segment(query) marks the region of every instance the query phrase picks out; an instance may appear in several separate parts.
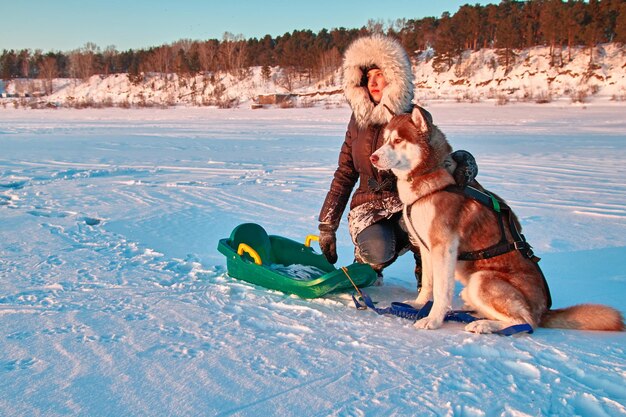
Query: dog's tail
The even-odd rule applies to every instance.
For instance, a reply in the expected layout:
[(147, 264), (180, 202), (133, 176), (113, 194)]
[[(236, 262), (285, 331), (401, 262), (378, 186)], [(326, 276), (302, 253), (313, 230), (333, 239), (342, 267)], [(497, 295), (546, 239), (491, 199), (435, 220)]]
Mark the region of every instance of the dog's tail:
[(616, 331), (625, 331), (624, 319), (621, 313), (615, 309), (604, 305), (594, 304), (581, 304), (562, 309), (552, 310), (548, 310), (542, 317), (540, 327), (583, 330)]

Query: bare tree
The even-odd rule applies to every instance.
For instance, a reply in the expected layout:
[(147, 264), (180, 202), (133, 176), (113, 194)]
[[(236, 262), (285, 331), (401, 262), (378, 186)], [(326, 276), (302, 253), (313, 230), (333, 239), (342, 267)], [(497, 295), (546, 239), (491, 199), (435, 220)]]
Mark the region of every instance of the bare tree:
[(162, 74), (167, 74), (171, 72), (171, 68), (170, 66), (173, 60), (173, 52), (171, 46), (164, 45), (157, 48), (153, 51), (153, 70)]
[(206, 42), (200, 43), (198, 49), (200, 65), (200, 69), (204, 72), (209, 71), (214, 71), (217, 67), (218, 63), (219, 49), (219, 42), (216, 40), (211, 40)]
[(44, 80), (44, 91), (46, 95), (52, 94), (53, 90), (53, 79), (58, 77), (57, 63), (56, 59), (52, 56), (46, 56), (42, 61), (39, 66), (39, 78)]
[(326, 51), (321, 52), (319, 57), (317, 66), (318, 70), (318, 77), (320, 80), (324, 79), (335, 71), (341, 64), (341, 60), (342, 58), (336, 46), (331, 49)]
[(96, 53), (99, 53), (99, 48), (95, 43), (87, 42), (84, 47), (71, 52), (69, 57), (70, 65), (70, 75), (75, 78), (86, 80), (92, 75), (97, 72), (96, 63)]
[(384, 32), (384, 24), (382, 20), (378, 19), (379, 20), (369, 19), (366, 26), (367, 31), (371, 34), (383, 34)]
[(293, 89), (295, 78), (297, 74), (296, 69), (292, 66), (287, 67), (283, 67), (281, 71), (280, 75), (277, 81), (278, 85), (286, 89), (287, 91), (291, 92)]
[(118, 53), (114, 45), (108, 45), (104, 50), (102, 54), (104, 67), (103, 69), (105, 75), (109, 75), (109, 73), (115, 71), (114, 64), (114, 60)]
[(171, 46), (174, 50), (178, 50), (182, 49), (185, 53), (188, 53), (191, 49), (194, 42), (190, 39), (180, 39), (172, 44)]
[(225, 32), (223, 36), (223, 40), (220, 46), (220, 60), (224, 69), (234, 75), (241, 76), (244, 71), (244, 67), (247, 60), (247, 47), (243, 35), (234, 35), (229, 32)]

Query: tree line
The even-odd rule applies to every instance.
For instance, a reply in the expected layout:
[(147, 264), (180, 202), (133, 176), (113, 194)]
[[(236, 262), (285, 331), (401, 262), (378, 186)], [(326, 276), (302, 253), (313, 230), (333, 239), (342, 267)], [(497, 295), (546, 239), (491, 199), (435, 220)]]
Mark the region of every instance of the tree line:
[(169, 74), (190, 75), (223, 71), (244, 76), (251, 66), (263, 66), (262, 74), (269, 78), (272, 66), (279, 66), (312, 81), (323, 79), (340, 67), (343, 52), (354, 39), (367, 34), (381, 33), (396, 37), (408, 51), (415, 53), (432, 49), (437, 68), (448, 68), (461, 59), (464, 51), (485, 48), (498, 48), (506, 66), (515, 57), (515, 50), (540, 45), (549, 46), (554, 65), (561, 65), (570, 58), (571, 47), (583, 45), (589, 48), (592, 60), (594, 47), (599, 43), (610, 42), (626, 43), (626, 0), (530, 0), (526, 1), (502, 0), (499, 4), (475, 5), (463, 4), (454, 15), (446, 11), (440, 18), (402, 19), (386, 22), (371, 20), (364, 27), (357, 29), (336, 28), (315, 33), (310, 30), (296, 30), (281, 36), (246, 39), (241, 35), (226, 33), (222, 38), (203, 41), (180, 40), (173, 43), (145, 49), (121, 51), (112, 46), (102, 49), (91, 42), (70, 52), (44, 52), (40, 50), (3, 50), (0, 56), (0, 78), (6, 80), (17, 78), (40, 78), (49, 80), (60, 77), (86, 79), (95, 74), (126, 73), (132, 80), (141, 78), (143, 73), (150, 72)]

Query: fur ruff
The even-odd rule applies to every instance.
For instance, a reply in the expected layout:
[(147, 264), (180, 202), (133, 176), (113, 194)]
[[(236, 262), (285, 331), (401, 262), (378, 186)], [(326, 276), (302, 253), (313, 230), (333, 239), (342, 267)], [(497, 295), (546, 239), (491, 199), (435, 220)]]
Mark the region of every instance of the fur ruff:
[[(343, 66), (343, 83), (344, 93), (354, 113), (358, 126), (362, 127), (372, 124), (387, 124), (393, 117), (385, 107), (389, 107), (395, 114), (410, 112), (412, 108), (414, 86), (410, 59), (401, 44), (392, 38), (380, 35), (374, 35), (360, 38), (353, 42), (345, 52)], [(383, 90), (383, 96), (379, 104), (375, 104), (371, 100), (366, 86), (361, 86), (364, 67), (376, 66), (381, 69), (388, 84)]]

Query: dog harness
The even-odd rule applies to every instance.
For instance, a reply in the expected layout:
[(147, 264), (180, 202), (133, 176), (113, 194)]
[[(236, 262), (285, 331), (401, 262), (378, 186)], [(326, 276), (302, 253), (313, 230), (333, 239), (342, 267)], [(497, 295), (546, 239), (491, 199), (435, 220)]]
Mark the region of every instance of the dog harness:
[[(464, 252), (458, 255), (458, 259), (472, 261), (491, 258), (516, 250), (520, 251), (525, 257), (536, 263), (541, 259), (534, 255), (531, 245), (528, 244), (523, 234), (519, 232), (515, 222), (510, 208), (506, 203), (487, 191), (482, 191), (470, 186), (461, 187), (456, 185), (450, 185), (443, 190), (446, 191), (464, 195), (480, 203), (495, 212), (497, 216), (501, 234), (501, 238), (499, 242), (487, 248), (480, 250)], [(505, 220), (514, 241), (509, 243), (505, 233)]]
[[(491, 258), (505, 254), (515, 250), (519, 251), (522, 255), (533, 262), (542, 278), (547, 298), (547, 308), (549, 309), (552, 304), (551, 294), (545, 277), (538, 264), (540, 258), (534, 255), (531, 245), (526, 241), (525, 237), (518, 229), (510, 207), (502, 200), (487, 191), (482, 191), (468, 185), (464, 186), (450, 185), (440, 191), (450, 192), (466, 196), (478, 202), (493, 211), (496, 215), (501, 233), (501, 237), (498, 243), (483, 249), (471, 251), (463, 252), (458, 255), (458, 260), (470, 261), (474, 261)], [(414, 235), (418, 237), (423, 246), (428, 250), (428, 247), (419, 235), (415, 229), (412, 229)], [(507, 225), (513, 241), (508, 241), (505, 231)], [(410, 212), (412, 205), (405, 206), (407, 218), (410, 218)]]

